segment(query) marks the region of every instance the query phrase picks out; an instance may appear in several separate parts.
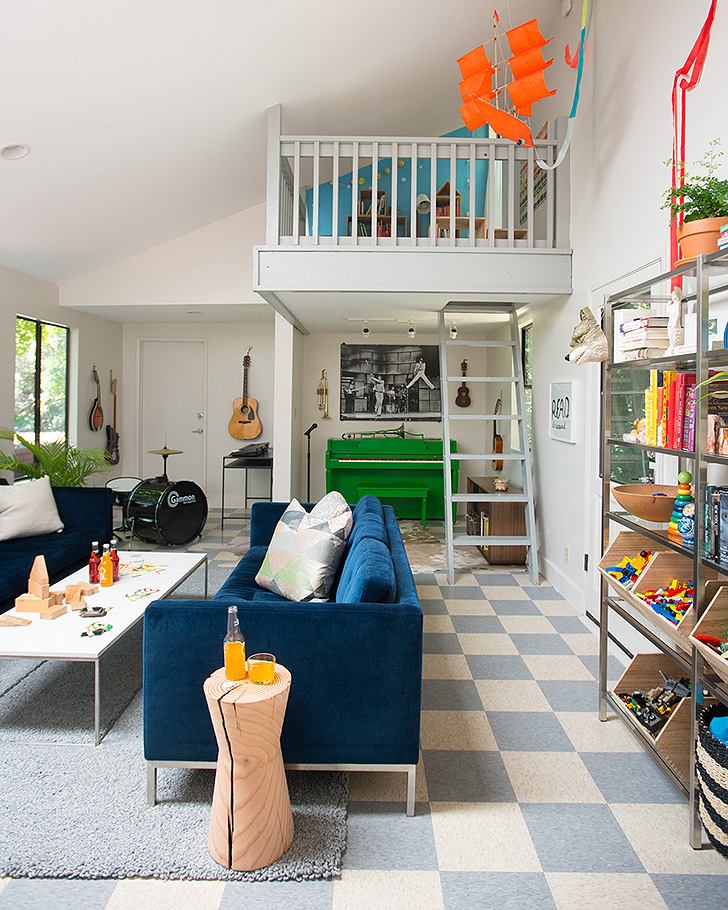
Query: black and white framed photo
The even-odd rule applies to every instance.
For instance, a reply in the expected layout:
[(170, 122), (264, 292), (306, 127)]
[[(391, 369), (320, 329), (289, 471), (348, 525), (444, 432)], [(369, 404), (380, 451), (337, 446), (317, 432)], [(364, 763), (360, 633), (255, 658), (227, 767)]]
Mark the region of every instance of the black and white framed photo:
[(342, 344), (340, 370), (340, 419), (345, 420), (441, 420), (439, 350), (437, 345)]

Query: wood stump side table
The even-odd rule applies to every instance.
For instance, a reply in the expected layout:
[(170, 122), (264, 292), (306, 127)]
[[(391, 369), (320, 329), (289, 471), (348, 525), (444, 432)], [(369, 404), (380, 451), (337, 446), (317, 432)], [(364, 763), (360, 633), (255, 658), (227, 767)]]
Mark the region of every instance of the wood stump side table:
[(240, 871), (250, 871), (272, 864), (290, 847), (294, 832), (292, 815), (280, 744), (280, 737), (291, 681), (291, 673), (284, 667), (276, 663), (274, 683), (257, 685), (247, 680), (233, 683), (225, 678), (224, 669), (217, 670), (204, 682), (204, 691), (219, 749), (214, 789), (208, 846), (212, 858), (222, 866)]

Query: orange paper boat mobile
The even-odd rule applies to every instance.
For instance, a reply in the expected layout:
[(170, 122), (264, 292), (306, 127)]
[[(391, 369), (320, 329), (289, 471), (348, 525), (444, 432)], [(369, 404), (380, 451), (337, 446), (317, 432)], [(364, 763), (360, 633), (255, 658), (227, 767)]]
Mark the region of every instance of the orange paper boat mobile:
[[(520, 118), (531, 116), (533, 104), (555, 93), (549, 90), (543, 73), (554, 61), (544, 59), (543, 48), (551, 39), (543, 38), (536, 18), (498, 35), (497, 29), (498, 15), (494, 10), (493, 61), (489, 58), (483, 44), (458, 60), (462, 77), (460, 88), (463, 103), (460, 109), (466, 127), (473, 131), (487, 124), (500, 136), (533, 147), (533, 138), (528, 124)], [(498, 64), (498, 42), (503, 33), (507, 37), (511, 55)], [(507, 80), (499, 86), (497, 76), (507, 74)], [(506, 103), (499, 107), (497, 102), (502, 100)], [(493, 88), (493, 76), (497, 84)]]

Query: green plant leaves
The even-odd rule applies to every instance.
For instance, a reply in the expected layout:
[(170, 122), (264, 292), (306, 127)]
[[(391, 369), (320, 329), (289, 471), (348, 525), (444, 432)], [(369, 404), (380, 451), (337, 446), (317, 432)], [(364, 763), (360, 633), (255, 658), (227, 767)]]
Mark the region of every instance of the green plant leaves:
[(16, 440), (33, 455), (33, 463), (26, 463), (0, 451), (0, 470), (10, 471), (21, 474), (30, 479), (37, 479), (43, 476), (48, 476), (52, 485), (71, 487), (85, 486), (88, 479), (92, 474), (106, 471), (110, 468), (108, 452), (104, 449), (96, 448), (79, 449), (61, 440), (37, 443), (30, 441), (8, 428), (0, 427), (0, 439), (14, 443)]

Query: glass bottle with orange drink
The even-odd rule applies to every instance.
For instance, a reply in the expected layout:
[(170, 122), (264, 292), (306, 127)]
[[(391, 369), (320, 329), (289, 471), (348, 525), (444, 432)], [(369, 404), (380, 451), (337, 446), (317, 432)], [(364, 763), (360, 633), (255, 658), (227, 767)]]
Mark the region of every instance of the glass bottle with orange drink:
[(237, 612), (237, 606), (231, 605), (228, 609), (228, 617), (227, 632), (223, 644), (225, 677), (230, 680), (243, 680), (246, 675), (245, 640), (240, 630)]
[(103, 553), (99, 567), (99, 582), (102, 587), (113, 585), (113, 566), (111, 558), (109, 544), (103, 544)]

